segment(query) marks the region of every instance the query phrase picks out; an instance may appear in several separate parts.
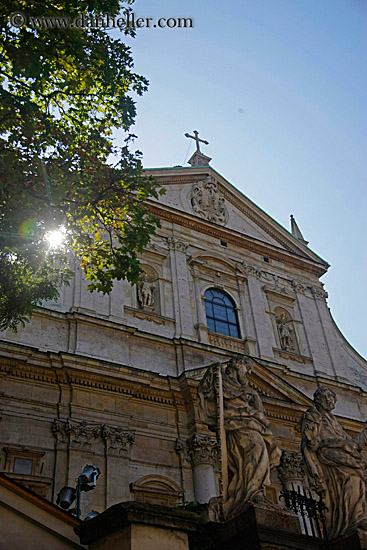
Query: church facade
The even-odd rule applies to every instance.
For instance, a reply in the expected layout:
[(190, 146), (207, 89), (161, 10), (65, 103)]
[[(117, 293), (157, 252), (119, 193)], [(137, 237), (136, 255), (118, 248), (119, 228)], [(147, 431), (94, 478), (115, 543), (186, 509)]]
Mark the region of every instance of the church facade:
[(86, 463), (95, 465), (101, 472), (95, 491), (83, 493), (82, 510), (85, 515), (92, 508), (100, 512), (118, 502), (132, 500), (174, 506), (190, 502), (204, 503), (221, 492), (221, 451), (216, 434), (198, 417), (197, 387), (208, 365), (218, 362), (224, 364), (237, 354), (251, 357), (254, 367), (249, 382), (261, 396), (277, 445), (286, 452), (267, 489), (267, 497), (277, 503), (284, 483), (306, 483), (299, 451), (301, 414), (312, 404), (312, 395), (318, 386), (327, 385), (338, 395), (336, 414), (342, 427), (352, 436), (360, 431), (367, 416), (367, 364), (340, 334), (329, 312), (326, 293), (320, 279), (330, 266), (308, 247), (293, 218), (289, 233), (207, 164), (207, 157), (196, 155), (202, 165), (147, 170), (167, 191), (158, 201), (150, 201), (150, 209), (162, 222), (140, 260), (146, 276), (137, 287), (124, 281), (116, 282), (110, 296), (88, 292), (79, 266), (71, 259), (74, 277), (70, 286), (63, 288), (59, 300), (36, 310), (31, 322), (16, 332), (1, 333), (0, 346), (1, 397), (0, 414), (0, 471), (53, 502), (62, 485), (72, 486)]

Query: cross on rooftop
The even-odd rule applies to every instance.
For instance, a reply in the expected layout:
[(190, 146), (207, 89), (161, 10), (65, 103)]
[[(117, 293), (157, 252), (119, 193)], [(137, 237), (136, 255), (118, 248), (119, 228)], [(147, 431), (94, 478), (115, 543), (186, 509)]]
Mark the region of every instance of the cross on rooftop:
[(185, 137), (193, 139), (196, 141), (196, 151), (199, 153), (201, 153), (200, 149), (199, 142), (201, 142), (207, 145), (209, 144), (209, 142), (198, 137), (199, 133), (197, 130), (193, 131), (194, 135), (195, 136), (193, 136), (188, 133), (185, 134)]

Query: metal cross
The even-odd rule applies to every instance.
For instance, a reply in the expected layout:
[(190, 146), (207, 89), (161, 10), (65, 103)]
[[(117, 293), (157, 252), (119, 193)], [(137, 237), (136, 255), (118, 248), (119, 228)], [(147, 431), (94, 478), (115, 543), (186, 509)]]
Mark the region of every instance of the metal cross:
[(195, 136), (193, 136), (188, 133), (185, 134), (185, 137), (193, 139), (196, 141), (196, 151), (200, 153), (201, 153), (200, 149), (199, 142), (201, 142), (207, 145), (209, 144), (209, 142), (198, 137), (199, 133), (197, 130), (193, 131), (194, 135)]

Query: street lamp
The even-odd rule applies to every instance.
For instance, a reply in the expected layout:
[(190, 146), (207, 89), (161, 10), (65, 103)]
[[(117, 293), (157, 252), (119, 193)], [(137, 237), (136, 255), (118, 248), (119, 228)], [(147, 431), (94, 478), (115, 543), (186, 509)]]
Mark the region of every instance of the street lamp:
[(57, 496), (57, 504), (65, 510), (69, 508), (76, 498), (76, 507), (71, 510), (71, 513), (75, 514), (79, 520), (81, 513), (80, 504), (81, 492), (93, 490), (96, 486), (96, 482), (100, 474), (100, 469), (87, 463), (82, 472), (76, 480), (77, 483), (76, 488), (65, 486), (61, 489)]

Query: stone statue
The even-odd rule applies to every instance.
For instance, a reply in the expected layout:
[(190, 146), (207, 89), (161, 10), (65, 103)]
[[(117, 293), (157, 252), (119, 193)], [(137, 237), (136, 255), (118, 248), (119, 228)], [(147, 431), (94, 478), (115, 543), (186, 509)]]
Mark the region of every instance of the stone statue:
[(210, 501), (210, 506), (216, 506), (216, 519), (221, 517), (227, 518), (241, 512), (248, 502), (266, 502), (265, 491), (266, 486), (270, 484), (270, 468), (278, 465), (280, 459), (281, 451), (275, 444), (260, 396), (249, 384), (247, 377), (252, 372), (252, 363), (250, 359), (238, 356), (230, 360), (226, 369), (219, 364), (208, 367), (207, 371), (198, 388), (198, 397), (200, 416), (211, 428), (220, 431), (222, 474), (223, 495), (219, 503), (220, 511), (218, 515), (218, 499), (214, 502)]
[(281, 349), (286, 350), (294, 349), (293, 348), (293, 346), (291, 334), (289, 330), (285, 325), (285, 317), (284, 312), (279, 320), (278, 318), (277, 324), (279, 336), (281, 347)]
[(154, 307), (154, 291), (155, 289), (154, 284), (149, 283), (145, 277), (138, 285), (138, 299), (140, 304), (142, 308), (147, 307)]
[(335, 408), (336, 394), (330, 389), (324, 386), (317, 389), (314, 395), (314, 406), (306, 411), (301, 418), (301, 425), (302, 437), (301, 448), (304, 458), (306, 471), (312, 487), (316, 492), (323, 495), (325, 504), (328, 508), (326, 518), (326, 528), (329, 540), (342, 535), (357, 528), (367, 529), (364, 474), (362, 466), (361, 445), (367, 445), (367, 430), (365, 429), (354, 437), (349, 436), (343, 429), (331, 412)]

